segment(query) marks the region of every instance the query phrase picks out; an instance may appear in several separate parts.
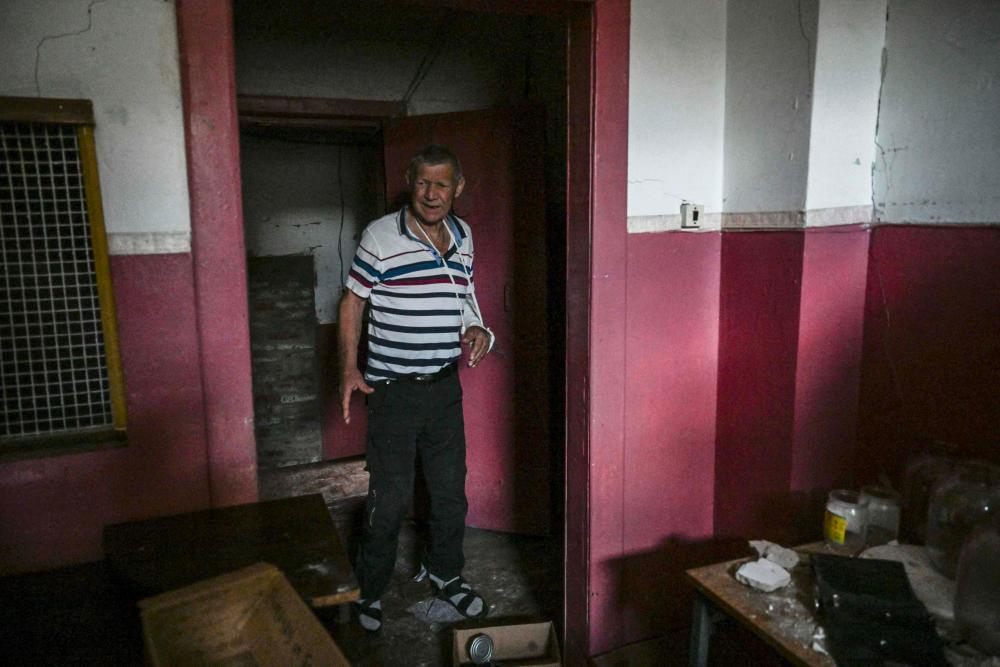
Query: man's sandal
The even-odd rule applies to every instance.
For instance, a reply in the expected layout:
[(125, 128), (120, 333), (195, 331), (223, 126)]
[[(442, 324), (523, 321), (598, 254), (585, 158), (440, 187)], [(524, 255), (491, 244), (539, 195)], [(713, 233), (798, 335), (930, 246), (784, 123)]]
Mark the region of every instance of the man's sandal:
[[(482, 618), (488, 614), (489, 608), (484, 598), (467, 583), (462, 577), (458, 576), (440, 586), (435, 583), (436, 597), (450, 604), (463, 616), (467, 618)], [(475, 614), (468, 611), (477, 601), (480, 603), (480, 608)]]
[(359, 600), (359, 623), (367, 632), (378, 632), (382, 627), (382, 614), (380, 600)]

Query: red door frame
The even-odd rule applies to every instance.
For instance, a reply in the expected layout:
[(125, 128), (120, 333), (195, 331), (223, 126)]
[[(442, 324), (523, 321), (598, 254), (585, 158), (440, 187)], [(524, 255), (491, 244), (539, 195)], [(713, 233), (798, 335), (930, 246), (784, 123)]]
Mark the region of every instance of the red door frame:
[[(582, 664), (586, 657), (618, 646), (622, 638), (619, 563), (623, 550), (623, 482), (625, 366), (626, 232), (629, 0), (571, 0), (535, 4), (540, 11), (567, 15), (568, 93), (568, 157), (566, 333), (566, 551), (563, 631), (566, 664)], [(191, 209), (192, 241), (202, 372), (207, 416), (209, 475), (214, 506), (256, 499), (256, 474), (240, 182), (231, 1), (178, 0), (176, 5)], [(524, 5), (506, 0), (479, 0), (475, 9), (500, 12), (524, 10)], [(429, 4), (450, 4), (439, 0), (427, 0)]]
[(564, 607), (564, 641), (566, 664), (585, 664), (586, 658), (620, 646), (622, 640), (621, 559), (624, 549), (623, 481), (625, 384), (625, 333), (627, 256), (627, 139), (630, 0), (596, 0), (591, 6), (573, 5), (568, 24), (568, 156), (566, 328), (566, 537)]
[(215, 507), (257, 500), (256, 445), (254, 435), (250, 349), (246, 287), (246, 269), (242, 211), (231, 2), (225, 1), (178, 0), (176, 8), (191, 223), (191, 244), (202, 386), (205, 400), (208, 472), (211, 505)]

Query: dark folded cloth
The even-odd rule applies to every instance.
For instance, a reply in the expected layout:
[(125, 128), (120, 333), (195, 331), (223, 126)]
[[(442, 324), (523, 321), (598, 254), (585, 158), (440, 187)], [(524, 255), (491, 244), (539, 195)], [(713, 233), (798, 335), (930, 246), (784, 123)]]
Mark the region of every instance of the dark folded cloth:
[(869, 666), (912, 665), (916, 667), (935, 667), (947, 665), (933, 619), (913, 592), (902, 564), (895, 561), (853, 558), (816, 553), (811, 559), (815, 588), (815, 597), (821, 623), (826, 633), (828, 648), (839, 666)]

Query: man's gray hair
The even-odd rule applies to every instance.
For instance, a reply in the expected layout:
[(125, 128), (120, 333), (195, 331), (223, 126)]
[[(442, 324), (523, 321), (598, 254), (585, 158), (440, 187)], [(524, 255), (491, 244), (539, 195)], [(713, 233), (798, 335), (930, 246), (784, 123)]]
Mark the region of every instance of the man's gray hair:
[(430, 144), (422, 149), (411, 158), (407, 172), (408, 181), (412, 183), (416, 176), (416, 173), (420, 165), (435, 165), (448, 164), (452, 166), (453, 172), (453, 179), (456, 184), (462, 179), (462, 167), (457, 157), (446, 147), (435, 144)]

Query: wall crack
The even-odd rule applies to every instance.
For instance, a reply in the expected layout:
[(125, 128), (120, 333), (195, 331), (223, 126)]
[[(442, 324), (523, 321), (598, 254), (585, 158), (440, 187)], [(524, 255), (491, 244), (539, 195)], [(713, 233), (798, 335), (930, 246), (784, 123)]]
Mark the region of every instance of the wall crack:
[[(879, 142), (879, 130), (881, 118), (881, 110), (887, 67), (887, 45), (883, 44), (882, 52), (880, 81), (876, 111), (875, 131), (873, 140), (882, 162), (883, 171), (885, 175), (885, 199), (887, 199), (890, 183), (890, 177), (885, 148)], [(871, 170), (871, 184), (872, 222), (880, 222), (885, 208), (880, 208), (876, 200), (876, 175), (878, 160), (873, 160)], [(885, 20), (885, 41), (888, 37), (889, 5), (887, 1)], [(883, 200), (882, 206), (886, 205)]]
[(87, 24), (84, 28), (74, 31), (45, 36), (40, 39), (36, 46), (36, 54), (34, 66), (34, 79), (36, 96), (41, 97), (39, 73), (41, 50), (46, 42), (79, 35), (89, 32), (93, 28), (92, 14), (93, 6), (107, 2), (109, 0), (92, 0), (87, 7)]

